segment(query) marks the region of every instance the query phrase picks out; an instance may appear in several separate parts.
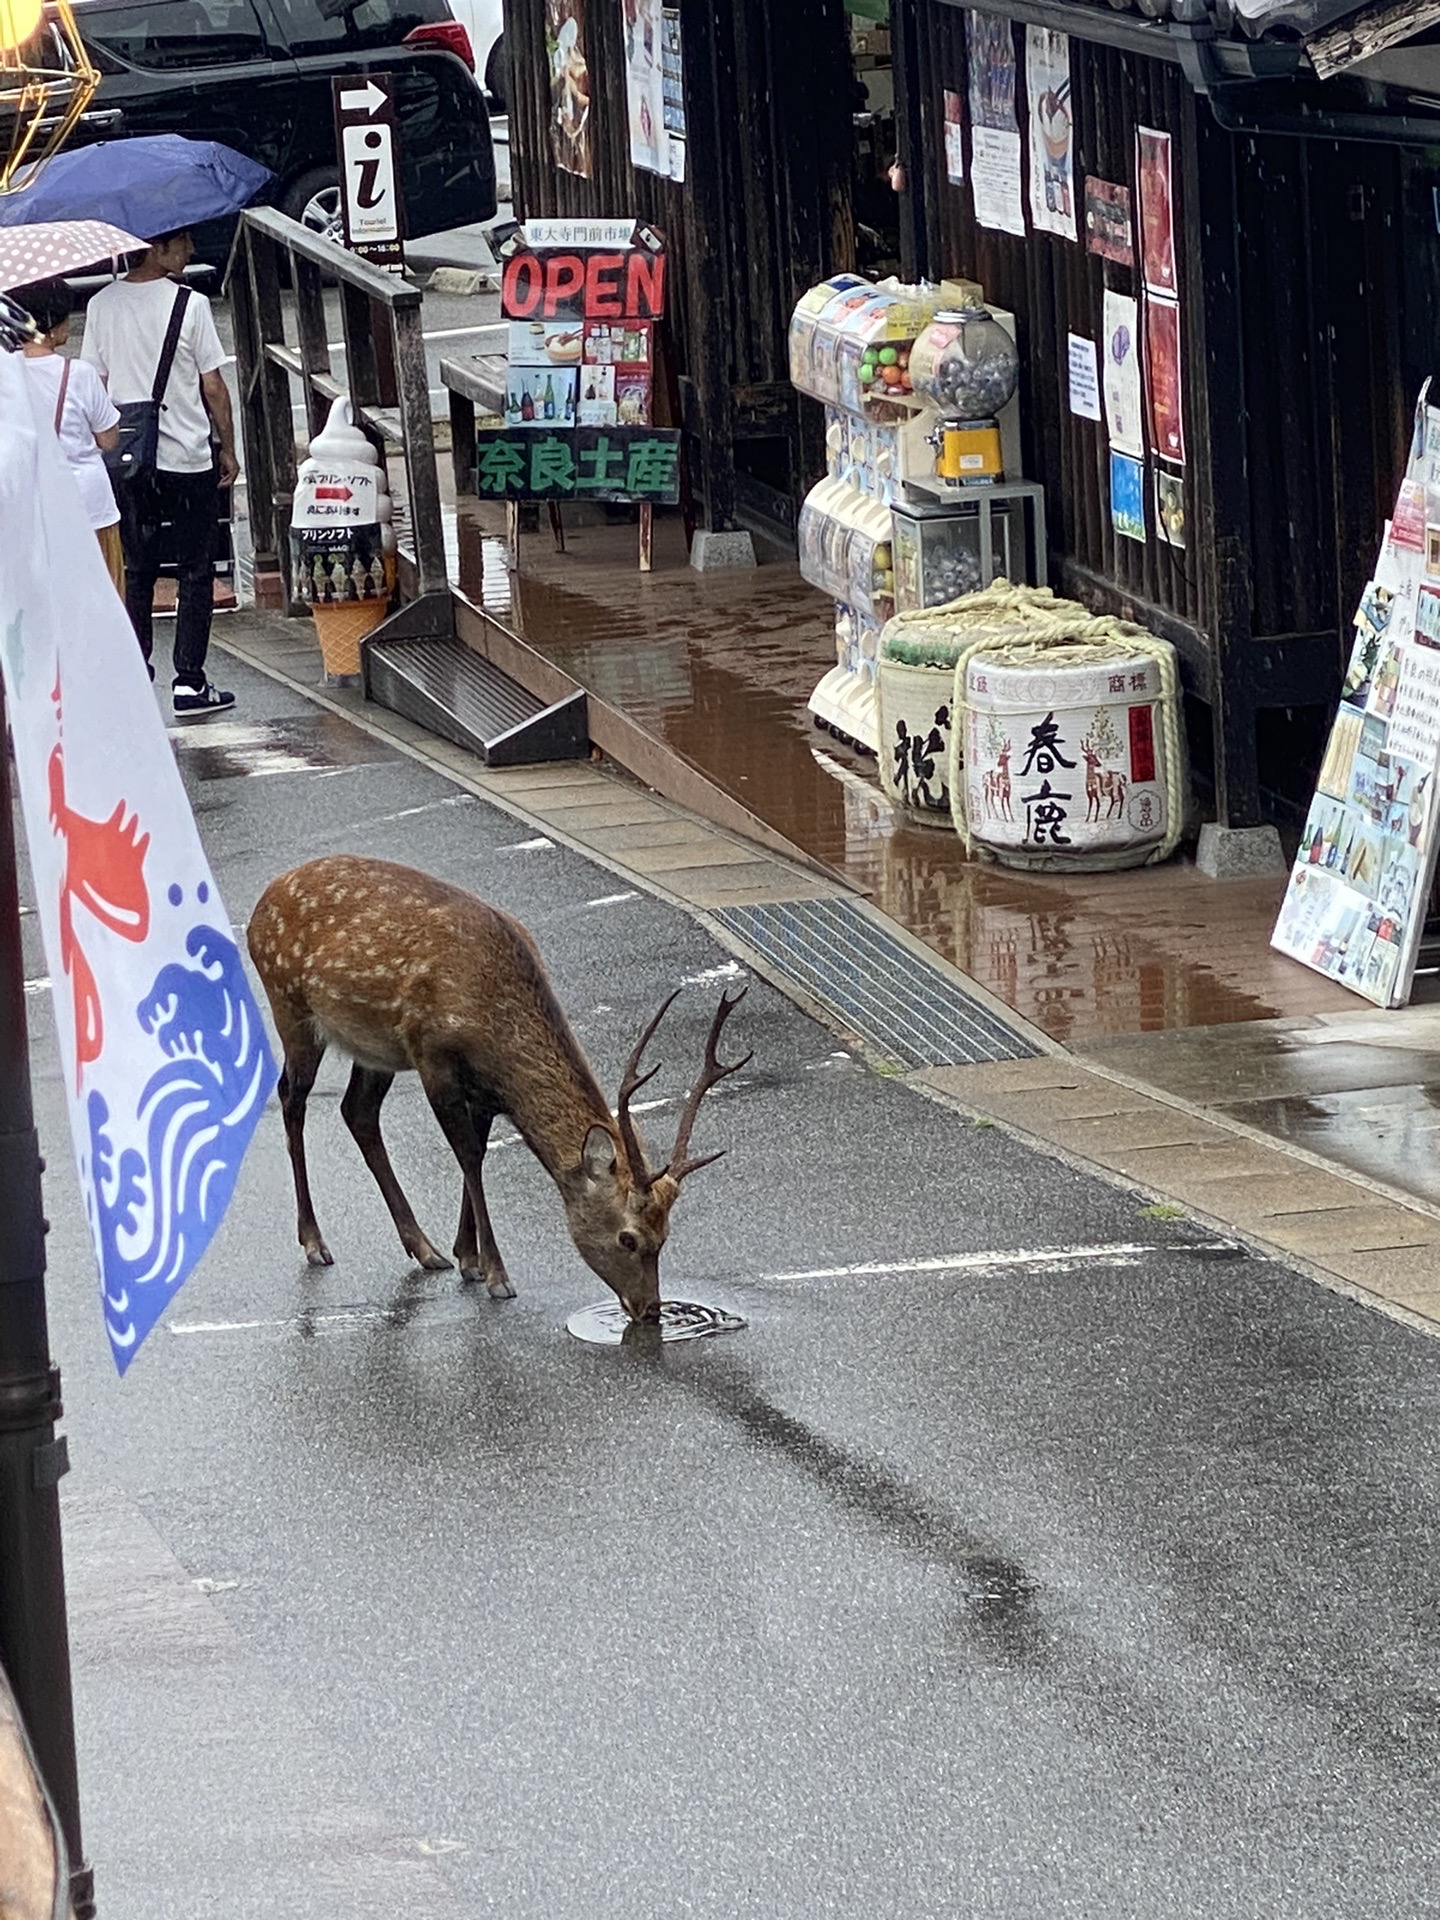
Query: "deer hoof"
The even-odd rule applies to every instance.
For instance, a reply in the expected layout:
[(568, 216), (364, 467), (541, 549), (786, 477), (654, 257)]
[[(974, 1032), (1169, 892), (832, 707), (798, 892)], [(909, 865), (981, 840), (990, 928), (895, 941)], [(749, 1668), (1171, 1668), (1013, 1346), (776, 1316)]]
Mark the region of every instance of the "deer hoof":
[(411, 1250), (416, 1262), (424, 1271), (431, 1272), (448, 1271), (452, 1266), (453, 1262), (432, 1247), (421, 1251)]
[(305, 1247), (307, 1262), (311, 1267), (328, 1267), (334, 1264), (333, 1257), (327, 1247), (322, 1241)]
[(515, 1289), (508, 1279), (504, 1277), (490, 1279), (487, 1283), (487, 1291), (490, 1297), (495, 1300), (512, 1299), (516, 1297)]

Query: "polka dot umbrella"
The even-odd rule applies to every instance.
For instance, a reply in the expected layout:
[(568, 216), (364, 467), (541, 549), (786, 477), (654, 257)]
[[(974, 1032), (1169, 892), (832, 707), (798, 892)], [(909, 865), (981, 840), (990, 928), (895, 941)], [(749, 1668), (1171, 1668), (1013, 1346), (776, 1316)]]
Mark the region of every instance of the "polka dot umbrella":
[(0, 291), (28, 286), (41, 281), (105, 265), (146, 249), (147, 242), (120, 228), (96, 219), (34, 223), (0, 228)]

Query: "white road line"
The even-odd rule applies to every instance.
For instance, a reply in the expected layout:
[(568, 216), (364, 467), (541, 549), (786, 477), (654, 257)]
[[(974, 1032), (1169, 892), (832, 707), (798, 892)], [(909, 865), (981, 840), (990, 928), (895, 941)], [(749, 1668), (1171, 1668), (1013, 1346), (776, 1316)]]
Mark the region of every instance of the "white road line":
[(630, 890), (607, 896), (600, 897), (589, 900), (584, 903), (585, 907), (592, 908), (624, 903), (639, 897), (635, 890)]
[[(911, 1261), (872, 1263), (798, 1271), (786, 1271), (757, 1276), (748, 1284), (761, 1285), (818, 1280), (894, 1276), (928, 1273), (1000, 1273), (1023, 1267), (1060, 1271), (1086, 1265), (1135, 1266), (1147, 1257), (1176, 1250), (1156, 1243), (1117, 1243), (1093, 1245), (948, 1255)], [(326, 1325), (360, 1325), (389, 1318), (394, 1307), (364, 1305), (275, 1318), (225, 1322), (177, 1321), (168, 1324), (168, 1331), (176, 1337), (304, 1326), (307, 1330)], [(675, 1104), (671, 1099), (636, 1104), (631, 1110), (637, 1113)], [(517, 1137), (512, 1135), (492, 1145), (515, 1145)], [(454, 1296), (436, 1296), (437, 1302)]]
[(763, 1284), (831, 1279), (891, 1276), (927, 1273), (960, 1272), (983, 1273), (1004, 1271), (1019, 1266), (1055, 1268), (1070, 1265), (1128, 1262), (1168, 1250), (1157, 1243), (1118, 1243), (1110, 1244), (950, 1255), (909, 1261), (867, 1263), (810, 1270), (786, 1271), (759, 1277)]

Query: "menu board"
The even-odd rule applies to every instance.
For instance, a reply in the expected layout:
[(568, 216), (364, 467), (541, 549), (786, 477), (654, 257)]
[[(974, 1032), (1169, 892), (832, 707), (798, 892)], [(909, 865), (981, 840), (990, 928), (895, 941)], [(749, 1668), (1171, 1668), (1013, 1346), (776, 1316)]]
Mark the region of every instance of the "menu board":
[(508, 362), (503, 425), (477, 435), (477, 491), (511, 499), (592, 497), (669, 504), (678, 499), (679, 431), (654, 427), (655, 327), (664, 311), (665, 253), (660, 234), (643, 222), (536, 220), (512, 229), (500, 242), (502, 316), (508, 324)]
[(1408, 999), (1436, 863), (1437, 841), (1435, 793), (1440, 756), (1440, 455), (1435, 446), (1440, 420), (1422, 397), (1412, 455), (1373, 577), (1361, 598), (1342, 696), (1272, 942), (1275, 947), (1383, 1007), (1400, 1006)]

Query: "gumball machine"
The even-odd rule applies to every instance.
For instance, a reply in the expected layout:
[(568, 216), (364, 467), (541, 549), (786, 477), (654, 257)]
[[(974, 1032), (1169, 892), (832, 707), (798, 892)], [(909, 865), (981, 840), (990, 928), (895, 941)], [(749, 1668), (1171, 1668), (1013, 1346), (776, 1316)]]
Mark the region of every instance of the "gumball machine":
[(946, 486), (990, 484), (1003, 476), (1005, 467), (999, 416), (1018, 388), (1019, 362), (1013, 335), (984, 307), (938, 313), (916, 341), (907, 359), (906, 374), (913, 392), (929, 401), (940, 416), (928, 437), (935, 450), (935, 476)]

